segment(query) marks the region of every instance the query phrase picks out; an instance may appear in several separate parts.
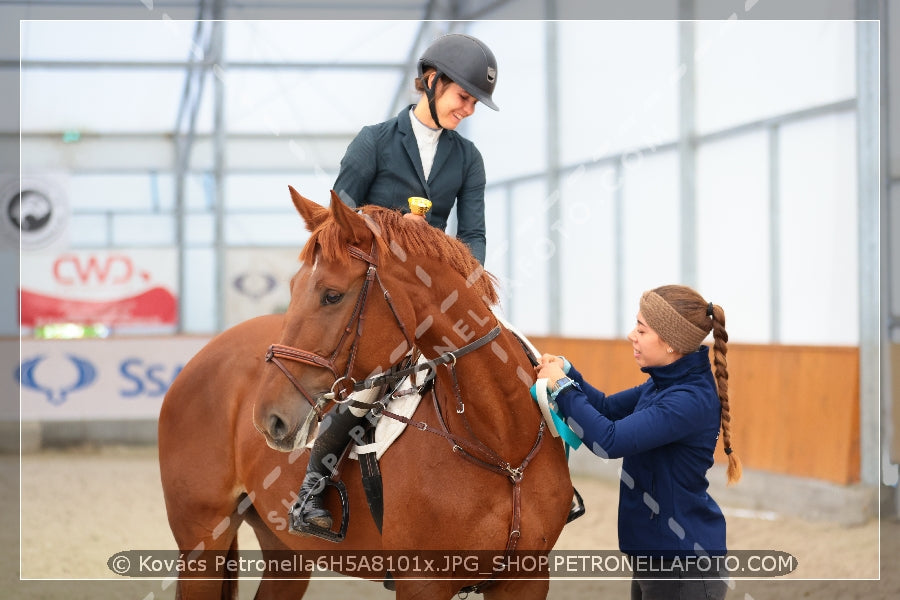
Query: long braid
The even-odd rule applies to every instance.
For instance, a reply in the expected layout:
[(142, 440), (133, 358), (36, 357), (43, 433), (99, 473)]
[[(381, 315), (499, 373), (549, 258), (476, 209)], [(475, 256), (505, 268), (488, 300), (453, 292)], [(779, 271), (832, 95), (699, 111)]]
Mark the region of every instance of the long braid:
[[(742, 470), (741, 462), (733, 450), (731, 436), (731, 420), (728, 387), (728, 374), (726, 357), (728, 336), (725, 326), (725, 313), (721, 306), (706, 302), (698, 292), (689, 287), (681, 285), (664, 285), (651, 291), (658, 295), (659, 302), (646, 293), (642, 298), (641, 310), (649, 325), (655, 329), (668, 344), (681, 346), (690, 341), (688, 345), (696, 349), (711, 329), (714, 337), (713, 351), (714, 374), (721, 407), (720, 424), (724, 449), (728, 459), (727, 479), (729, 484), (735, 483), (741, 478)], [(666, 304), (686, 321), (682, 322), (667, 320)], [(667, 331), (669, 340), (659, 330)], [(692, 351), (676, 348), (682, 353)]]
[(721, 405), (721, 426), (724, 449), (728, 459), (727, 476), (728, 483), (732, 484), (740, 480), (742, 473), (742, 466), (738, 456), (733, 452), (731, 437), (731, 421), (728, 388), (728, 374), (726, 357), (728, 336), (725, 326), (725, 317), (723, 309), (717, 305), (712, 305), (712, 315), (714, 343), (713, 348), (714, 369), (718, 393)]

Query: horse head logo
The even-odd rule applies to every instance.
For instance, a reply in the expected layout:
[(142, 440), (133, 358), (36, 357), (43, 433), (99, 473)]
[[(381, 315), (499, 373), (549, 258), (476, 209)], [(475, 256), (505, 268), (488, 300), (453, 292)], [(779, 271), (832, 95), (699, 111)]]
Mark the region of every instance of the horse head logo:
[(50, 387), (41, 384), (35, 376), (36, 367), (47, 358), (42, 355), (24, 361), (16, 371), (16, 377), (20, 385), (44, 394), (50, 403), (55, 406), (63, 404), (67, 399), (70, 393), (90, 385), (96, 378), (96, 370), (92, 363), (82, 358), (67, 353), (68, 360), (77, 368), (77, 378), (72, 384)]

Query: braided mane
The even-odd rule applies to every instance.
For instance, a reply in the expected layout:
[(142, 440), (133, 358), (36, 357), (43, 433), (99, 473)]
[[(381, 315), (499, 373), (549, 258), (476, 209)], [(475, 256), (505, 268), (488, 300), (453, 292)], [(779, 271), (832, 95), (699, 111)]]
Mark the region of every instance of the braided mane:
[[(380, 235), (375, 236), (383, 256), (389, 256), (391, 260), (405, 261), (412, 257), (422, 257), (438, 260), (457, 272), (489, 306), (499, 302), (495, 277), (485, 271), (466, 245), (435, 227), (427, 226), (407, 219), (398, 211), (374, 205), (367, 205), (359, 209)], [(347, 250), (347, 241), (341, 228), (333, 218), (329, 218), (312, 232), (300, 255), (302, 261), (312, 263), (317, 249), (325, 261), (349, 264), (350, 256)]]

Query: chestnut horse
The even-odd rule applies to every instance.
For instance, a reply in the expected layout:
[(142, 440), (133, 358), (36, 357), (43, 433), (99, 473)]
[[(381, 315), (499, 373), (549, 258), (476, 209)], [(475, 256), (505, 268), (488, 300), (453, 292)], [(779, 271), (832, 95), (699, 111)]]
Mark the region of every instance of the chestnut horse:
[[(573, 492), (562, 442), (548, 435), (528, 389), (535, 376), (520, 341), (498, 322), (490, 307), (498, 301), (493, 281), (461, 243), (440, 231), (377, 206), (351, 210), (333, 194), (330, 209), (306, 199), (290, 187), (291, 198), (312, 236), (301, 252), (301, 268), (291, 281), (291, 302), (284, 316), (259, 317), (222, 333), (188, 363), (167, 394), (160, 417), (160, 465), (170, 525), (180, 550), (195, 557), (237, 552), (236, 533), (242, 521), (252, 525), (265, 556), (282, 550), (407, 552), (431, 550), (462, 553), (479, 551), (550, 553), (567, 519)], [(304, 474), (308, 453), (298, 438), (310, 411), (334, 400), (347, 402), (350, 390), (379, 385), (411, 353), (430, 360), (430, 384), (407, 429), (380, 459), (384, 508), (381, 532), (368, 510), (358, 461), (343, 460), (340, 478), (346, 486), (352, 518), (341, 543), (288, 533), (286, 515)], [(487, 599), (546, 598), (550, 586), (544, 570), (538, 578), (504, 577), (503, 572), (474, 572), (462, 563), (438, 577), (425, 577), (407, 561), (391, 568), (397, 598), (449, 598), (463, 589), (482, 591)], [(177, 586), (181, 598), (222, 598), (236, 593), (236, 579), (195, 578), (182, 572)], [(256, 598), (303, 597), (310, 573), (302, 569), (287, 578), (265, 571)], [(341, 515), (340, 501), (328, 493), (331, 514)], [(274, 356), (280, 358), (281, 370), (263, 362)], [(340, 567), (333, 570), (359, 576)]]

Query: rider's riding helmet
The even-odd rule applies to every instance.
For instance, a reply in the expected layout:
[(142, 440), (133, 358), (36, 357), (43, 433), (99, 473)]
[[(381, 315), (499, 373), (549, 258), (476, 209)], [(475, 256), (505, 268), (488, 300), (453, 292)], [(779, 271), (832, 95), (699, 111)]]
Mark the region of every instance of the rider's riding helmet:
[(451, 33), (439, 37), (425, 50), (418, 62), (418, 74), (421, 79), (427, 67), (432, 67), (438, 72), (431, 87), (423, 80), (427, 97), (434, 113), (434, 89), (441, 74), (445, 75), (471, 95), (493, 110), (499, 110), (492, 98), (492, 93), (495, 87), (497, 74), (497, 62), (491, 50), (482, 42), (476, 38), (467, 34)]

